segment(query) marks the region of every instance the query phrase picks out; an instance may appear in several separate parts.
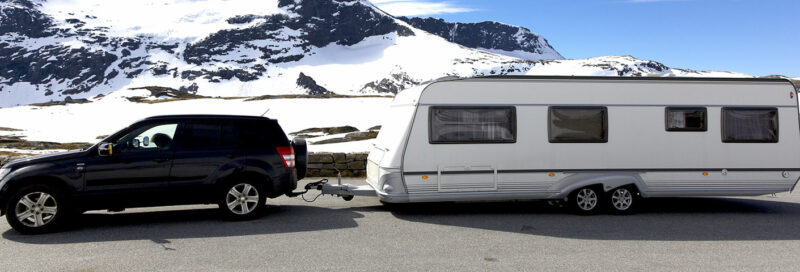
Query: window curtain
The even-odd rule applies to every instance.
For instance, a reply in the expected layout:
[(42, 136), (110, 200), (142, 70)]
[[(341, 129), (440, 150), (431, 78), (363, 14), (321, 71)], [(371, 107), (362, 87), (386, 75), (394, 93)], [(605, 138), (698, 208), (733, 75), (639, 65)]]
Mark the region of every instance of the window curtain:
[(489, 142), (508, 141), (514, 141), (512, 127), (513, 114), (511, 109), (434, 109), (432, 121), (432, 140), (444, 142), (457, 142), (461, 141), (470, 142), (478, 142), (485, 141)]
[(774, 110), (725, 110), (725, 139), (729, 141), (777, 141), (777, 112)]

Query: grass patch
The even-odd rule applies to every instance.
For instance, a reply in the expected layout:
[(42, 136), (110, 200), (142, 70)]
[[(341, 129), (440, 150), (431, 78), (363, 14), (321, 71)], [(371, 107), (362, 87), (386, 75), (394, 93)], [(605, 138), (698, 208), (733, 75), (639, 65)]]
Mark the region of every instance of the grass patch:
[(0, 148), (30, 150), (78, 150), (87, 148), (93, 145), (90, 143), (83, 143), (79, 142), (67, 143), (45, 142), (37, 141), (29, 141), (25, 140), (18, 136), (0, 136)]
[(62, 101), (53, 101), (41, 103), (33, 103), (28, 105), (31, 106), (40, 107), (57, 106), (61, 106), (71, 104), (83, 104), (90, 103), (92, 102), (87, 99), (73, 99), (69, 98)]
[(14, 157), (17, 156), (31, 156), (34, 154), (22, 153), (13, 152), (5, 151), (0, 151), (0, 156)]
[(390, 98), (394, 96), (369, 95), (360, 96), (350, 95), (329, 94), (317, 95), (297, 94), (292, 95), (267, 95), (254, 97), (244, 100), (247, 101), (255, 101), (275, 99), (301, 99), (305, 98), (318, 99), (343, 98)]

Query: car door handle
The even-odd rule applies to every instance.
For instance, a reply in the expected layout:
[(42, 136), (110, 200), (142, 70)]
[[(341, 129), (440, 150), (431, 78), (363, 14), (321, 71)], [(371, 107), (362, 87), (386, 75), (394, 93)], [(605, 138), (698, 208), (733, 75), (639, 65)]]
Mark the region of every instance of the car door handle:
[(153, 159), (154, 162), (161, 163), (166, 162), (170, 160), (169, 158), (156, 158), (158, 159)]

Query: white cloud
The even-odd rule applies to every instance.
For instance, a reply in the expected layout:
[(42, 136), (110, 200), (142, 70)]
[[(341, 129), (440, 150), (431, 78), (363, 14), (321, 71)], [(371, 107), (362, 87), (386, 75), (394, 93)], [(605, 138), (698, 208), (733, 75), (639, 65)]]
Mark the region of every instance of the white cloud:
[(475, 11), (475, 9), (468, 8), (459, 6), (451, 2), (443, 1), (404, 0), (371, 0), (372, 3), (390, 14), (397, 16), (422, 16), (449, 13), (458, 13)]

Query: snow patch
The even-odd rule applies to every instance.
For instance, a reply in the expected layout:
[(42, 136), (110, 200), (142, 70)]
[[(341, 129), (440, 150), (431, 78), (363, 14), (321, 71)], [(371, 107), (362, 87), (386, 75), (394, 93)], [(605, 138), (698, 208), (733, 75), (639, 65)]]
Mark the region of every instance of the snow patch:
[(237, 15), (248, 14), (268, 15), (272, 14), (287, 13), (279, 8), (277, 0), (237, 0), (236, 4), (223, 0), (155, 0), (133, 1), (83, 0), (50, 0), (43, 3), (43, 11), (61, 21), (74, 18), (85, 22), (87, 27), (111, 27), (110, 32), (117, 36), (153, 35), (172, 38), (192, 40), (200, 39), (223, 29), (243, 27), (248, 25), (239, 26), (228, 24), (226, 20)]

